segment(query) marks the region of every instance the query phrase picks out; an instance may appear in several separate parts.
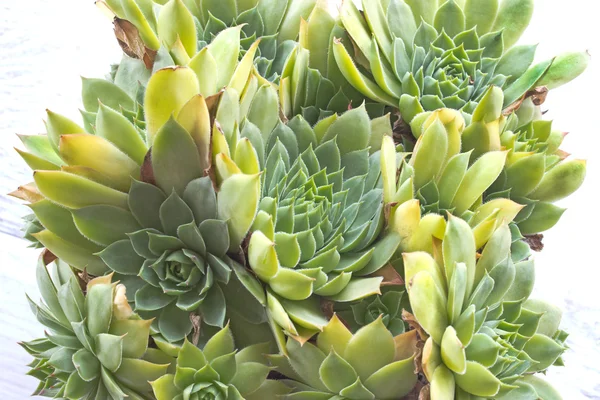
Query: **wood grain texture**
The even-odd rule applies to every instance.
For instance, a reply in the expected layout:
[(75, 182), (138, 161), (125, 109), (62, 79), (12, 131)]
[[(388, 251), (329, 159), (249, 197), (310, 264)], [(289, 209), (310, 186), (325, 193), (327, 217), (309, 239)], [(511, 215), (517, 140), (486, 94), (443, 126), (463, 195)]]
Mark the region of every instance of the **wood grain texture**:
[(35, 134), (44, 132), (43, 120), (46, 107), (79, 121), (80, 93), (80, 76), (101, 77), (109, 70), (109, 64), (119, 60), (120, 50), (113, 36), (111, 22), (96, 9), (91, 0), (61, 0), (57, 1), (35, 0), (0, 1), (0, 400), (22, 400), (28, 398), (37, 385), (37, 381), (25, 375), (31, 358), (16, 342), (44, 336), (44, 328), (36, 321), (27, 304), (25, 293), (38, 300), (34, 271), (39, 251), (28, 249), (28, 243), (20, 237), (21, 217), (28, 212), (21, 202), (5, 195), (20, 185), (31, 181), (31, 173), (13, 149), (21, 144), (15, 134)]
[[(34, 271), (38, 252), (27, 248), (27, 243), (19, 237), (20, 219), (28, 210), (18, 202), (4, 194), (31, 180), (30, 172), (12, 149), (20, 144), (14, 133), (36, 134), (42, 132), (45, 107), (77, 119), (80, 105), (80, 76), (101, 77), (107, 72), (109, 63), (118, 60), (120, 51), (112, 36), (111, 23), (95, 9), (92, 0), (2, 0), (0, 4), (0, 400), (25, 400), (37, 385), (35, 380), (24, 375), (30, 358), (15, 342), (43, 336), (43, 327), (34, 320), (25, 298), (25, 292), (38, 299)], [(554, 368), (547, 377), (561, 392), (566, 400), (600, 399), (600, 306), (597, 283), (600, 279), (600, 264), (595, 250), (598, 246), (597, 231), (600, 221), (597, 202), (600, 197), (600, 161), (596, 95), (599, 91), (600, 62), (596, 61), (589, 71), (575, 83), (551, 93), (545, 106), (558, 128), (571, 132), (565, 143), (565, 149), (579, 157), (592, 159), (587, 183), (577, 195), (562, 204), (570, 209), (557, 228), (546, 236), (546, 250), (537, 256), (537, 279), (536, 296), (551, 301), (564, 309), (563, 328), (571, 333), (568, 344), (571, 348), (565, 356), (567, 368)], [(541, 43), (539, 50), (540, 61), (563, 51), (590, 48), (592, 54), (600, 52), (597, 40), (600, 35), (600, 26), (588, 0), (571, 0), (566, 8), (563, 0), (536, 0), (537, 10), (531, 27), (524, 38), (523, 43)]]
[(0, 5), (0, 197), (0, 231), (16, 236), (20, 228), (20, 218), (28, 211), (5, 195), (20, 184), (32, 181), (31, 176), (25, 165), (12, 148), (21, 145), (15, 134), (35, 134), (44, 132), (43, 120), (46, 108), (80, 121), (80, 76), (101, 77), (109, 71), (109, 63), (119, 61), (120, 50), (112, 32), (112, 22), (98, 11), (92, 1), (72, 0), (51, 1), (38, 0), (2, 1)]
[(2, 248), (0, 255), (0, 290), (0, 372), (0, 399), (24, 399), (28, 397), (37, 385), (36, 380), (25, 375), (28, 369), (25, 365), (31, 362), (31, 358), (17, 343), (18, 341), (29, 340), (43, 336), (43, 328), (35, 319), (26, 301), (25, 293), (29, 294), (34, 301), (38, 301), (39, 295), (35, 280), (35, 268), (38, 252), (26, 248), (27, 242), (22, 239), (2, 233), (0, 237)]

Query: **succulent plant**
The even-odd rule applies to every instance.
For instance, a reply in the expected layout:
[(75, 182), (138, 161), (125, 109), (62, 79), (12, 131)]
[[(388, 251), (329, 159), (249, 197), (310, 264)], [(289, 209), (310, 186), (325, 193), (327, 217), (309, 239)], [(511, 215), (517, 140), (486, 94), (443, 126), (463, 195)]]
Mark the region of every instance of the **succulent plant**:
[[(289, 334), (306, 340), (328, 323), (321, 313), (317, 296), (340, 302), (354, 301), (379, 292), (382, 276), (372, 275), (384, 267), (397, 248), (399, 241), (397, 233), (385, 229), (384, 207), (382, 191), (378, 186), (379, 171), (369, 171), (369, 167), (377, 156), (369, 156), (369, 144), (377, 144), (386, 133), (370, 120), (364, 107), (351, 110), (339, 117), (333, 116), (313, 128), (300, 116), (285, 125), (278, 122), (276, 105), (271, 111), (273, 118), (268, 118), (266, 108), (262, 107), (260, 114), (255, 114), (256, 104), (252, 103), (247, 121), (242, 124), (241, 137), (252, 142), (256, 151), (256, 160), (249, 164), (258, 165), (262, 172), (261, 198), (257, 215), (252, 228), (247, 250), (249, 267), (267, 286), (267, 302), (273, 321)], [(221, 163), (217, 157), (216, 168), (217, 177), (236, 170), (236, 163), (227, 161), (226, 154), (238, 161), (238, 151), (228, 144)], [(262, 95), (256, 95), (255, 102), (266, 96), (277, 96), (272, 89), (265, 85)], [(235, 136), (224, 142), (241, 143)]]
[[(309, 18), (301, 23), (298, 43), (285, 62), (279, 85), (279, 90), (282, 113), (290, 120), (296, 115), (300, 115), (312, 125), (334, 113), (340, 114), (346, 111), (351, 107), (356, 107), (364, 103), (365, 97), (352, 87), (342, 74), (333, 57), (333, 48), (334, 38), (341, 37), (348, 38), (339, 20), (335, 19), (329, 12), (326, 2), (318, 1)], [(383, 105), (368, 102), (367, 107), (372, 117), (383, 116)]]
[[(484, 231), (489, 236), (503, 219), (515, 223), (525, 235), (537, 234), (550, 228), (558, 221), (564, 210), (551, 204), (575, 192), (582, 185), (585, 175), (585, 162), (580, 160), (564, 161), (568, 154), (559, 149), (564, 134), (552, 130), (551, 122), (533, 118), (534, 109), (526, 110), (525, 106), (534, 106), (530, 99), (525, 101), (523, 110), (513, 113), (507, 118), (502, 113), (503, 93), (499, 88), (491, 87), (466, 121), (460, 112), (448, 108), (416, 115), (411, 124), (412, 132), (418, 139), (411, 154), (400, 153), (403, 159), (399, 176), (392, 172), (398, 170), (393, 141), (389, 138), (384, 139), (382, 153), (382, 172), (392, 180), (386, 184), (386, 202), (399, 204), (414, 198), (419, 200), (423, 213), (451, 213), (468, 221), (476, 231), (478, 247), (486, 241), (486, 235), (480, 236)], [(560, 189), (549, 189), (559, 183)], [(520, 126), (518, 114), (522, 117)]]
[(515, 219), (522, 233), (528, 235), (546, 231), (551, 228), (559, 221), (565, 210), (553, 204), (571, 195), (581, 187), (586, 175), (586, 161), (569, 158), (569, 154), (559, 148), (566, 134), (553, 128), (552, 121), (542, 120), (539, 109), (529, 98), (522, 104), (517, 112), (511, 114), (505, 121), (500, 138), (500, 145), (509, 151), (506, 168), (488, 191), (488, 198), (503, 196), (507, 196), (526, 206)]
[(34, 181), (11, 194), (27, 202), (34, 213), (26, 218), (24, 233), (36, 248), (45, 247), (36, 272), (43, 304), (30, 303), (37, 319), (49, 329), (44, 338), (20, 344), (34, 357), (29, 374), (41, 381), (34, 394), (65, 399), (229, 400), (310, 399), (344, 400), (451, 399), (556, 399), (560, 395), (537, 375), (562, 362), (567, 336), (560, 328), (561, 310), (531, 297), (535, 272), (528, 237), (553, 227), (564, 211), (552, 204), (577, 190), (585, 177), (585, 164), (559, 149), (565, 135), (542, 118), (540, 106), (547, 91), (570, 81), (587, 67), (588, 54), (571, 53), (531, 66), (536, 46), (514, 46), (531, 19), (533, 0), (384, 0), (363, 0), (363, 11), (344, 0), (338, 20), (327, 12), (325, 2), (317, 0), (100, 0), (115, 16), (115, 32), (125, 54), (106, 79), (83, 79), (83, 125), (49, 110), (46, 135), (20, 136), (26, 150), (18, 152), (34, 172)]
[(405, 122), (410, 123), (417, 114), (442, 108), (460, 109), (470, 114), (490, 86), (499, 86), (506, 92), (505, 107), (517, 101), (531, 89), (537, 86), (557, 87), (573, 79), (586, 69), (589, 57), (586, 53), (570, 54), (531, 66), (537, 46), (514, 46), (528, 25), (533, 13), (533, 0), (476, 1), (439, 1), (364, 0), (362, 14), (352, 1), (344, 1), (340, 11), (340, 18), (356, 50), (351, 51), (338, 39), (334, 45), (333, 51), (340, 70), (346, 79), (367, 98), (398, 109)]
[(352, 304), (349, 309), (343, 309), (338, 305), (336, 309), (337, 314), (344, 323), (348, 326), (351, 331), (355, 332), (362, 327), (371, 323), (380, 318), (385, 327), (395, 336), (402, 334), (407, 330), (402, 315), (404, 303), (403, 300), (404, 292), (395, 288), (394, 289), (386, 291), (381, 295), (372, 296)]
[[(229, 296), (236, 305), (236, 315), (254, 324), (265, 322), (264, 295), (257, 280), (225, 254), (237, 252), (254, 218), (259, 199), (259, 175), (240, 174), (225, 181), (219, 179), (218, 196), (214, 180), (207, 176), (213, 165), (210, 153), (211, 132), (219, 123), (228, 127), (224, 110), (228, 103), (218, 94), (215, 109), (209, 110), (206, 100), (200, 93), (203, 87), (192, 69), (185, 67), (158, 70), (148, 83), (145, 99), (146, 128), (141, 132), (126, 116), (102, 104), (96, 116), (95, 134), (87, 133), (73, 122), (55, 114), (49, 114), (48, 136), (26, 137), (23, 141), (33, 153), (21, 153), (33, 169), (39, 170), (34, 173), (39, 197), (31, 206), (44, 229), (32, 235), (56, 255), (77, 268), (99, 277), (112, 269), (128, 287), (136, 309), (147, 317), (157, 317), (153, 324), (153, 333), (160, 332), (168, 342), (178, 342), (194, 329), (189, 312), (198, 312), (206, 325), (223, 328), (226, 318), (234, 318), (227, 310), (223, 291), (233, 291), (237, 296)], [(231, 72), (232, 89), (246, 83), (252, 67), (243, 61)], [(38, 143), (45, 143), (46, 147), (36, 153)], [(238, 49), (234, 39), (230, 47), (233, 52)], [(239, 34), (235, 31), (225, 31), (222, 35)], [(211, 120), (217, 117), (217, 125), (211, 127)], [(107, 82), (107, 89), (117, 90)], [(170, 118), (174, 112), (178, 118)]]
[[(91, 215), (102, 217), (113, 226), (120, 220), (130, 219), (132, 226), (117, 234), (128, 238), (115, 241), (99, 254), (108, 267), (122, 275), (127, 285), (135, 288), (135, 308), (147, 317), (156, 317), (155, 328), (170, 342), (182, 341), (193, 329), (190, 312), (198, 312), (205, 324), (222, 328), (226, 322), (227, 304), (225, 293), (239, 297), (235, 303), (244, 306), (238, 312), (254, 323), (266, 322), (262, 304), (243, 286), (250, 278), (240, 265), (227, 256), (231, 241), (227, 222), (218, 218), (217, 207), (220, 203), (209, 176), (192, 180), (180, 196), (174, 189), (169, 197), (159, 187), (135, 181), (129, 194), (130, 213), (119, 212), (111, 215), (106, 208), (84, 209)], [(167, 124), (161, 132), (167, 132), (171, 141), (175, 141), (177, 126)], [(219, 196), (236, 196), (227, 190), (228, 184), (219, 192)], [(158, 156), (160, 135), (153, 149)], [(167, 166), (164, 171), (176, 175), (178, 171), (169, 171)]]
[(57, 261), (49, 272), (41, 256), (35, 273), (44, 303), (39, 305), (30, 300), (31, 307), (38, 320), (48, 329), (44, 338), (21, 344), (35, 359), (30, 374), (42, 381), (34, 394), (74, 400), (93, 398), (122, 400), (126, 398), (139, 399), (150, 399), (152, 391), (149, 381), (155, 380), (166, 374), (173, 360), (159, 350), (147, 347), (151, 321), (140, 319), (129, 306), (123, 284), (111, 283), (111, 275), (93, 279), (87, 283), (84, 293), (77, 278), (66, 263)]
[(385, 204), (390, 204), (389, 220), (392, 228), (404, 235), (408, 232), (419, 231), (411, 241), (401, 240), (400, 251), (432, 251), (431, 236), (442, 239), (446, 224), (445, 218), (447, 213), (454, 215), (468, 221), (474, 231), (478, 248), (486, 242), (494, 231), (503, 221), (512, 222), (523, 206), (503, 196), (483, 203), (483, 198), (486, 191), (497, 179), (504, 167), (507, 155), (502, 151), (489, 151), (471, 163), (471, 152), (461, 153), (464, 119), (457, 110), (441, 109), (414, 120), (423, 123), (419, 128), (420, 135), (414, 150), (407, 161), (408, 154), (398, 152), (391, 138), (386, 136), (383, 140), (380, 161)]
[(259, 344), (244, 348), (241, 352), (236, 352), (234, 340), (228, 325), (212, 337), (205, 345), (202, 350), (186, 340), (178, 353), (175, 373), (164, 375), (151, 383), (157, 400), (203, 399), (226, 400), (243, 399), (250, 400), (273, 399), (280, 395), (288, 394), (289, 390), (283, 383), (273, 380), (266, 380), (271, 369), (267, 364), (265, 354), (269, 347)]
[[(539, 108), (535, 106), (530, 98), (525, 100), (519, 109), (507, 116), (503, 115), (502, 107), (504, 95), (500, 89), (494, 87), (489, 89), (475, 110), (461, 136), (461, 152), (470, 152), (471, 162), (481, 159), (497, 151), (507, 152), (504, 166), (493, 182), (485, 191), (482, 199), (487, 202), (510, 199), (524, 207), (513, 219), (523, 234), (530, 235), (548, 230), (557, 223), (565, 210), (554, 205), (554, 203), (574, 193), (583, 183), (586, 173), (586, 161), (568, 158), (569, 154), (559, 148), (565, 136), (562, 132), (552, 129), (552, 121), (543, 120)], [(415, 117), (411, 125), (414, 135), (420, 137), (426, 126), (423, 122), (432, 119), (431, 113), (423, 113)], [(421, 151), (416, 148), (414, 153)]]
[(559, 330), (560, 313), (546, 303), (529, 300), (534, 280), (534, 266), (531, 260), (513, 263), (510, 252), (511, 234), (507, 224), (500, 225), (478, 255), (474, 236), (469, 225), (458, 218), (450, 217), (443, 240), (436, 242), (433, 255), (424, 252), (404, 253), (404, 268), (410, 302), (415, 318), (429, 337), (424, 345), (422, 362), (424, 374), (431, 383), (431, 398), (436, 399), (454, 395), (455, 391), (485, 398), (500, 398), (519, 388), (515, 384), (527, 374), (541, 372), (558, 361), (564, 350), (564, 333)]
[[(117, 37), (127, 55), (115, 73), (125, 74), (132, 73), (148, 76), (152, 70), (171, 65), (186, 65), (192, 58), (199, 68), (209, 68), (214, 71), (220, 65), (207, 56), (199, 56), (205, 47), (214, 41), (218, 34), (230, 27), (238, 26), (241, 32), (241, 39), (239, 43), (242, 55), (248, 51), (253, 53), (257, 70), (264, 77), (273, 81), (278, 80), (285, 62), (297, 39), (301, 20), (308, 18), (317, 0), (287, 0), (283, 1), (263, 0), (242, 1), (238, 0), (217, 1), (209, 0), (104, 0), (104, 4), (118, 17), (115, 21)], [(150, 71), (144, 71), (143, 65)]]
[(283, 398), (294, 399), (310, 398), (347, 400), (356, 399), (368, 399), (389, 400), (401, 398), (411, 392), (417, 380), (414, 365), (417, 348), (417, 335), (415, 330), (395, 336), (388, 331), (380, 318), (363, 327), (353, 335), (338, 318), (334, 315), (316, 339), (316, 344), (308, 343), (301, 345), (293, 339), (288, 339), (286, 349), (287, 355), (269, 356), (271, 362), (290, 379), (283, 381), (293, 389), (293, 393)]

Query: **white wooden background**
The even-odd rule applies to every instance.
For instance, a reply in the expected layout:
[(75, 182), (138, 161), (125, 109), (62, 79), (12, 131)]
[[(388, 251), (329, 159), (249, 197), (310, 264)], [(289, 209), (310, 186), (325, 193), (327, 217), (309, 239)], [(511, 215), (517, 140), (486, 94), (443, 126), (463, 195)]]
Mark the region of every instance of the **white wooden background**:
[[(108, 69), (108, 63), (118, 60), (120, 51), (112, 35), (110, 22), (96, 10), (92, 0), (0, 0), (0, 398), (4, 400), (26, 399), (36, 385), (36, 381), (23, 375), (30, 358), (15, 342), (40, 337), (44, 330), (32, 318), (25, 299), (25, 291), (37, 299), (34, 271), (37, 254), (19, 237), (20, 217), (26, 213), (26, 208), (5, 195), (20, 184), (31, 181), (30, 173), (11, 148), (19, 145), (15, 133), (39, 134), (43, 129), (42, 119), (46, 108), (77, 118), (80, 101), (80, 76), (101, 77)], [(557, 127), (570, 133), (564, 145), (565, 149), (580, 158), (590, 159), (587, 183), (576, 196), (564, 202), (570, 209), (556, 229), (545, 237), (546, 250), (537, 256), (537, 296), (553, 301), (565, 310), (564, 326), (571, 334), (569, 342), (571, 348), (565, 357), (567, 368), (555, 368), (547, 378), (559, 388), (567, 400), (600, 399), (600, 263), (599, 259), (600, 209), (598, 202), (600, 179), (600, 124), (596, 122), (600, 116), (600, 63), (597, 58), (590, 71), (576, 82), (551, 94), (545, 106), (550, 109), (548, 116), (554, 119)], [(600, 54), (600, 28), (597, 3), (589, 0), (539, 0), (533, 23), (525, 38), (528, 43), (540, 43), (539, 52), (540, 59), (570, 49), (589, 49), (592, 54)]]

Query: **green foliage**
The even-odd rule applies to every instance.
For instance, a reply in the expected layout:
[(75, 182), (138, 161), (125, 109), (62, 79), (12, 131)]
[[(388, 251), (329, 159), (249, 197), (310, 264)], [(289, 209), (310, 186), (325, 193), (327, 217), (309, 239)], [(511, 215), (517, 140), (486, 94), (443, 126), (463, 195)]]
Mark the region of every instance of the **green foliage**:
[(531, 297), (536, 275), (529, 245), (557, 223), (565, 210), (553, 204), (574, 193), (583, 183), (587, 166), (560, 149), (565, 135), (542, 118), (540, 85), (553, 90), (586, 70), (588, 54), (571, 53), (534, 65), (535, 46), (515, 45), (532, 18), (533, 0), (364, 0), (361, 11), (345, 0), (336, 19), (321, 0), (106, 0), (102, 3), (117, 16), (115, 30), (126, 54), (107, 79), (83, 79), (82, 125), (48, 110), (45, 135), (20, 136), (26, 150), (17, 150), (33, 173), (33, 181), (11, 194), (28, 202), (33, 214), (25, 218), (24, 234), (36, 248), (45, 248), (36, 272), (43, 303), (30, 305), (37, 319), (48, 329), (44, 338), (21, 344), (34, 358), (29, 374), (41, 381), (34, 394), (65, 399), (216, 400), (314, 399), (341, 400), (397, 400), (408, 395), (438, 399), (467, 398), (551, 400), (561, 397), (537, 375), (562, 362), (567, 334), (560, 329), (561, 310)]
[(270, 356), (271, 362), (278, 367), (291, 379), (285, 382), (294, 390), (287, 398), (315, 398), (349, 400), (357, 398), (389, 400), (401, 398), (411, 391), (417, 379), (414, 369), (417, 337), (415, 331), (395, 336), (388, 331), (380, 318), (365, 326), (353, 335), (335, 315), (317, 337), (316, 344), (308, 343), (301, 346), (294, 339), (289, 339), (286, 346), (287, 356)]
[(20, 344), (34, 357), (29, 374), (39, 379), (40, 383), (34, 394), (67, 399), (100, 398), (120, 399), (131, 398), (146, 399), (151, 397), (151, 388), (149, 382), (159, 378), (167, 372), (173, 359), (156, 349), (147, 348), (151, 321), (141, 319), (129, 308), (123, 284), (111, 283), (111, 275), (93, 279), (87, 284), (85, 292), (81, 289), (78, 278), (65, 263), (58, 261), (47, 268), (42, 256), (35, 271), (43, 303), (38, 305), (29, 299), (31, 307), (39, 322), (48, 329), (44, 338)]
[[(565, 349), (562, 338), (563, 334), (558, 328), (560, 318), (549, 304), (528, 300), (533, 288), (534, 270), (532, 259), (514, 263), (510, 254), (511, 232), (506, 224), (496, 230), (476, 260), (475, 239), (467, 223), (457, 218), (450, 218), (444, 239), (433, 253), (442, 255), (436, 259), (424, 252), (407, 253), (403, 256), (408, 292), (415, 317), (429, 336), (423, 351), (423, 369), (437, 396), (448, 396), (455, 392), (455, 387), (473, 396), (490, 397), (509, 395), (513, 390), (519, 390), (514, 384), (525, 377), (525, 373), (542, 372), (557, 361)], [(546, 329), (542, 327), (541, 320), (546, 314), (553, 322)], [(544, 352), (538, 351), (543, 346)]]
[(183, 345), (178, 353), (175, 373), (164, 375), (152, 383), (152, 387), (157, 400), (167, 400), (191, 398), (198, 399), (232, 400), (237, 399), (267, 399), (288, 393), (289, 389), (282, 383), (271, 380), (266, 380), (270, 370), (263, 352), (268, 351), (268, 347), (257, 343), (237, 353), (234, 344), (234, 340), (228, 325), (218, 332), (207, 342), (202, 350), (187, 341)]
[(584, 53), (569, 54), (532, 66), (536, 46), (514, 46), (530, 22), (533, 12), (533, 0), (523, 1), (503, 0), (499, 6), (498, 1), (446, 1), (420, 2), (397, 0), (363, 0), (361, 13), (352, 1), (344, 2), (340, 10), (341, 21), (354, 46), (350, 48), (341, 41), (334, 42), (333, 52), (340, 71), (355, 89), (371, 100), (399, 109), (402, 119), (409, 124), (418, 113), (450, 107), (470, 115), (491, 85), (506, 91), (505, 108), (517, 101), (531, 89), (540, 86), (557, 87), (572, 80), (582, 73), (588, 62), (588, 55)]

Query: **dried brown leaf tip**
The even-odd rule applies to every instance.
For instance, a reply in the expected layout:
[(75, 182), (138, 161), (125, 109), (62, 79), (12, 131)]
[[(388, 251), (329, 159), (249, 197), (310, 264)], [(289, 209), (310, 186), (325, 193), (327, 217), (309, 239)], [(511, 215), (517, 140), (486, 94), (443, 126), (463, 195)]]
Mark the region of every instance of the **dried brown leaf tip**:
[(157, 52), (146, 47), (141, 37), (137, 28), (129, 21), (115, 17), (114, 22), (114, 29), (115, 35), (124, 53), (133, 58), (142, 60), (148, 70), (153, 67)]
[(428, 384), (421, 389), (419, 396), (419, 400), (429, 400), (430, 398), (430, 387)]
[(419, 335), (421, 340), (425, 340), (429, 337), (417, 320), (414, 315), (409, 312), (403, 309), (402, 314), (402, 318), (412, 329), (416, 330)]
[[(323, 299), (321, 299), (321, 310), (325, 316), (329, 319), (333, 317), (335, 313), (334, 308), (335, 303), (329, 300)], [(343, 322), (341, 318), (339, 319)]]
[(549, 91), (547, 87), (543, 86), (532, 89), (529, 91), (520, 99), (506, 108), (503, 112), (504, 115), (509, 115), (518, 110), (526, 99), (531, 98), (534, 105), (539, 106), (543, 104), (546, 100)]
[(34, 203), (38, 201), (45, 199), (40, 193), (38, 189), (34, 183), (30, 183), (21, 186), (16, 190), (10, 193), (9, 192), (9, 196), (23, 200), (30, 203)]
[(526, 95), (526, 98), (531, 97), (534, 104), (534, 105), (539, 106), (543, 104), (546, 100), (549, 90), (546, 86), (542, 86), (529, 91)]
[(192, 339), (192, 343), (196, 346), (199, 342), (201, 331), (201, 322), (202, 324), (201, 316), (194, 312), (192, 312), (189, 316), (190, 320), (192, 324), (193, 332)]
[(524, 240), (529, 246), (533, 251), (540, 252), (544, 249), (544, 245), (543, 240), (544, 236), (541, 234), (536, 234), (534, 235), (527, 235)]
[(77, 273), (78, 282), (80, 287), (84, 293), (87, 293), (87, 286), (89, 282), (94, 278), (88, 274), (87, 269), (85, 269), (82, 271)]
[(420, 376), (418, 381), (415, 385), (412, 391), (407, 395), (400, 400), (429, 400), (430, 398), (429, 384), (422, 381), (421, 376)]
[(392, 264), (388, 263), (388, 264), (373, 274), (371, 275), (374, 277), (376, 276), (384, 278), (381, 284), (382, 287), (389, 286), (399, 286), (404, 285), (404, 281), (399, 273), (395, 269)]
[(417, 140), (413, 134), (410, 125), (403, 120), (399, 112), (395, 114), (397, 118), (393, 124), (393, 136), (395, 144), (404, 144), (409, 143), (414, 146)]
[(141, 181), (149, 184), (156, 185), (152, 163), (152, 150), (150, 149), (145, 156), (144, 161), (141, 167), (140, 176)]
[(42, 253), (42, 258), (44, 265), (48, 265), (53, 262), (57, 259), (57, 256), (55, 255), (47, 249), (44, 249)]

